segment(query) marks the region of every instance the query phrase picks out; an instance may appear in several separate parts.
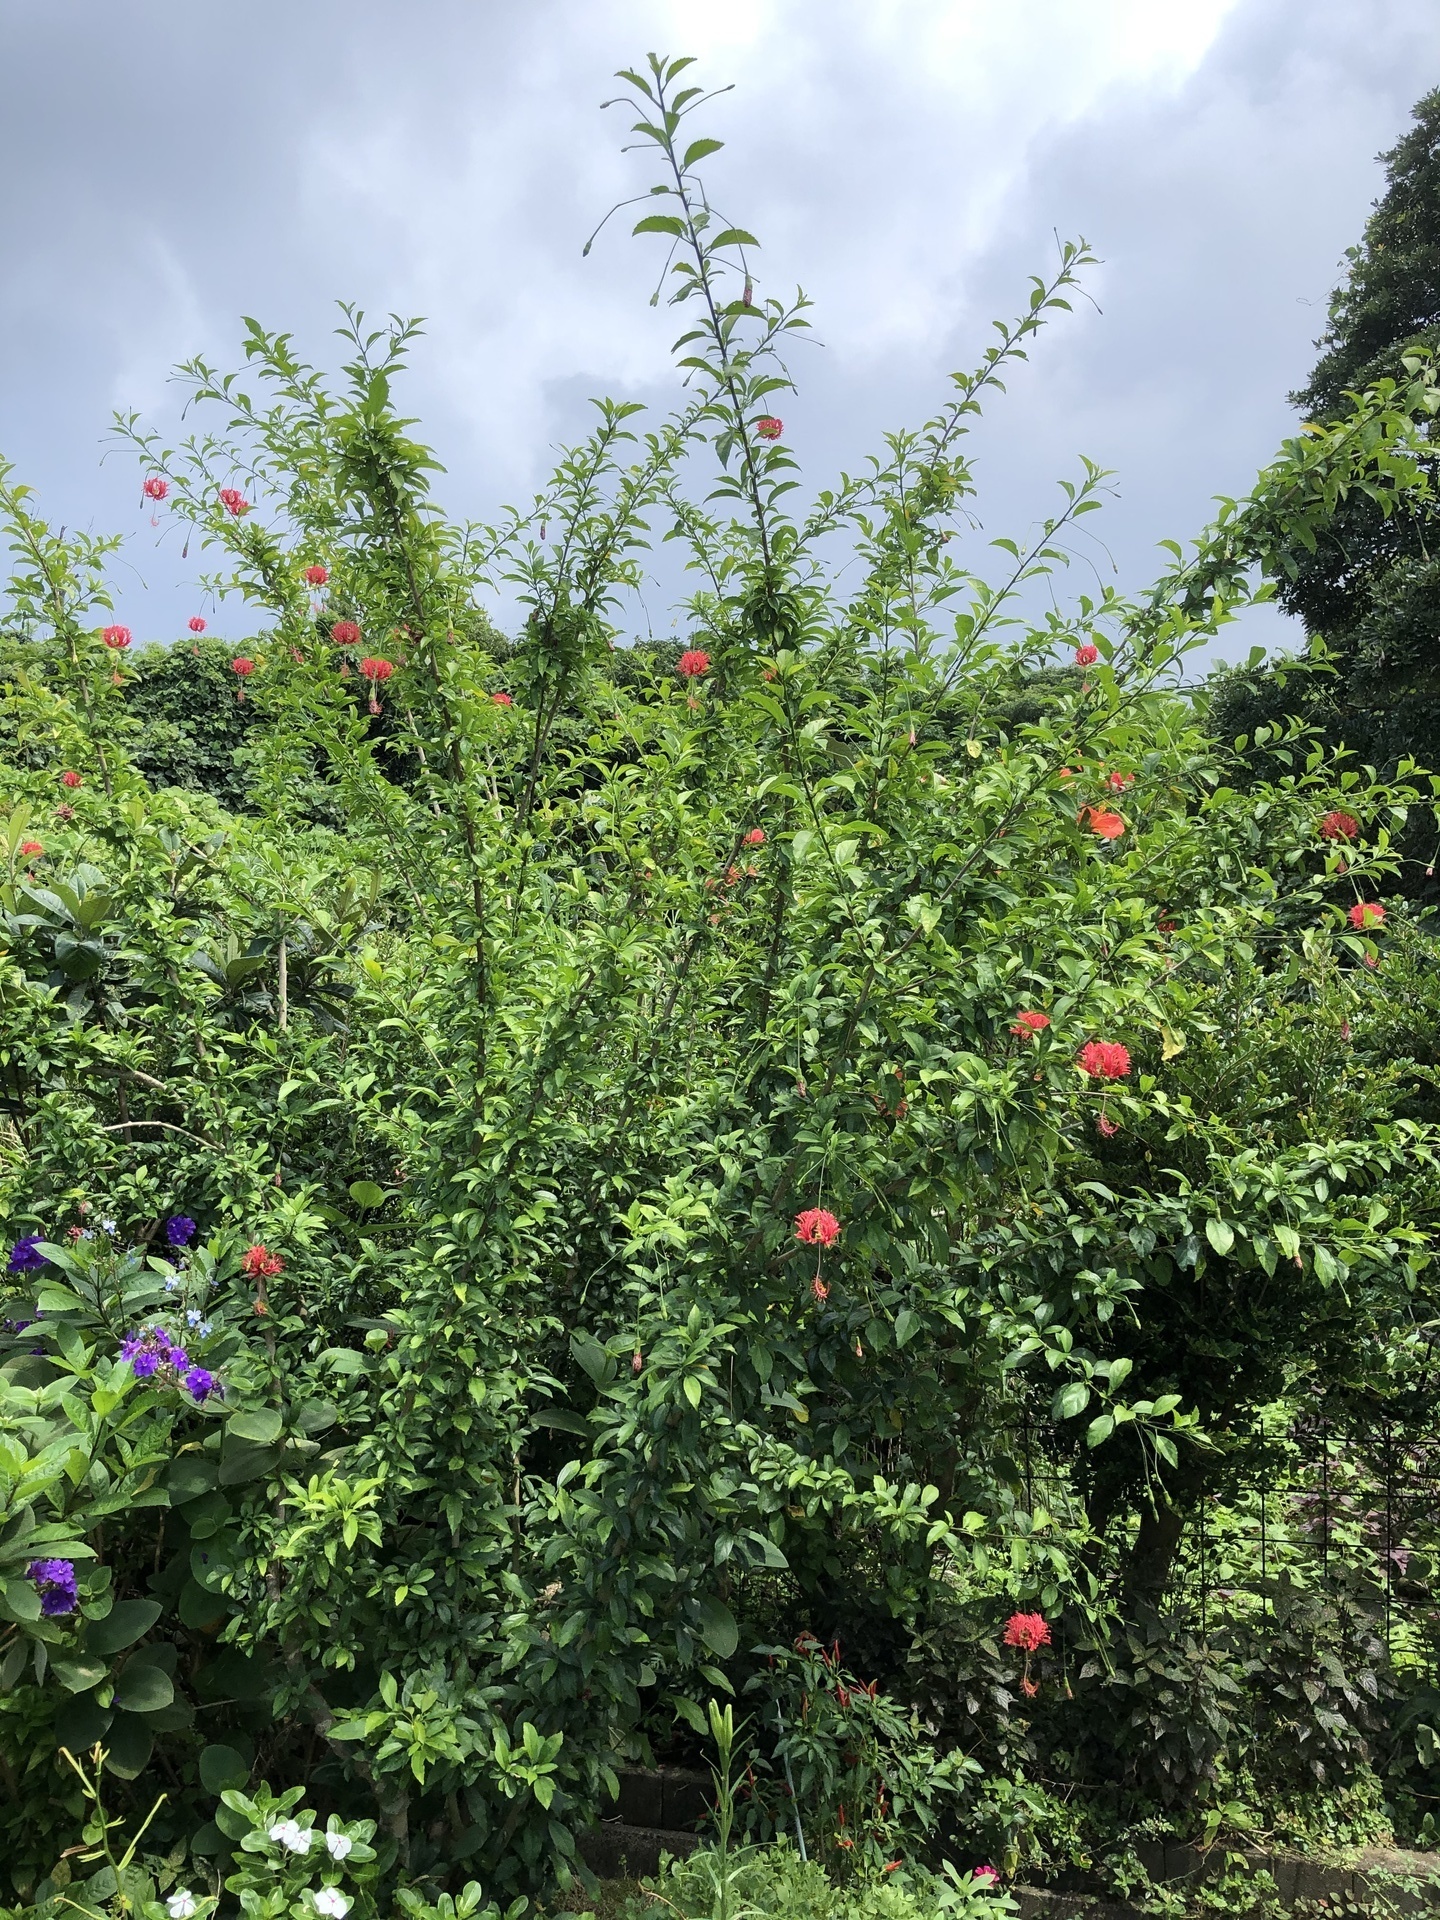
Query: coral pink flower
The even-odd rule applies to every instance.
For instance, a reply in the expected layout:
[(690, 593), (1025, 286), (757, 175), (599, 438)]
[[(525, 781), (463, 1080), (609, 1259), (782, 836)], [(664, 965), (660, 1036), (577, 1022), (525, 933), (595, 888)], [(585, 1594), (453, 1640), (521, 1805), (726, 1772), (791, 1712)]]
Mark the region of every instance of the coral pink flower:
[(365, 657), (360, 661), (359, 666), (362, 676), (374, 682), (384, 682), (393, 674), (394, 666), (389, 660), (377, 657)]
[(1088, 1076), (1099, 1079), (1119, 1079), (1128, 1076), (1131, 1070), (1131, 1058), (1124, 1044), (1101, 1041), (1090, 1041), (1081, 1049), (1077, 1063)]
[(232, 671), (243, 680), (248, 677), (254, 672), (256, 664), (254, 660), (240, 655), (231, 661)]
[(305, 569), (304, 578), (309, 585), (316, 587), (321, 587), (327, 584), (329, 579), (328, 569), (324, 565), (318, 564), (313, 564)]
[(505, 707), (513, 707), (513, 697), (506, 691), (497, 691), (490, 696), (493, 703)]
[(244, 498), (243, 493), (234, 488), (221, 488), (218, 496), (220, 501), (232, 517), (240, 517), (249, 511), (250, 503)]
[(19, 847), (19, 853), (25, 857), (34, 857), (43, 856), (45, 850), (42, 843), (33, 839), (21, 840)]
[(360, 637), (360, 628), (355, 623), (348, 621), (336, 621), (331, 629), (330, 636), (332, 642), (339, 647), (346, 647), (358, 644)]
[(1113, 770), (1109, 775), (1107, 784), (1112, 791), (1120, 792), (1134, 784), (1135, 775)]
[(1075, 663), (1079, 666), (1084, 667), (1095, 663), (1099, 658), (1099, 650), (1093, 643), (1084, 643), (1075, 650)]
[(779, 438), (783, 432), (783, 421), (774, 415), (764, 415), (755, 422), (755, 432), (759, 438), (769, 441), (773, 441)]
[(1090, 806), (1085, 809), (1081, 818), (1088, 814), (1088, 824), (1090, 831), (1103, 839), (1113, 841), (1123, 836), (1125, 829), (1125, 823), (1119, 814), (1107, 809)]
[(1356, 929), (1362, 931), (1372, 925), (1378, 925), (1386, 919), (1385, 908), (1379, 902), (1358, 902), (1349, 909), (1348, 917), (1350, 924)]
[(1010, 1030), (1011, 1034), (1020, 1037), (1031, 1037), (1049, 1027), (1051, 1023), (1050, 1016), (1040, 1011), (1027, 1010), (1019, 1012)]
[(835, 1215), (824, 1208), (811, 1208), (798, 1213), (795, 1220), (796, 1239), (806, 1244), (818, 1244), (823, 1247), (832, 1246), (838, 1239), (840, 1232), (840, 1223)]
[(61, 784), (71, 789), (77, 789), (83, 784), (81, 774), (72, 770), (68, 770), (61, 774)]
[(1102, 1112), (1096, 1119), (1096, 1128), (1102, 1138), (1108, 1139), (1112, 1138), (1119, 1132), (1120, 1128), (1118, 1123)]
[(711, 664), (711, 656), (704, 649), (686, 650), (681, 656), (677, 664), (677, 670), (683, 677), (692, 678), (704, 675), (709, 669)]
[(278, 1256), (271, 1254), (263, 1243), (255, 1243), (248, 1248), (242, 1260), (242, 1271), (248, 1276), (266, 1278), (275, 1276), (284, 1270), (284, 1260)]
[(810, 1291), (817, 1304), (823, 1305), (828, 1298), (829, 1289), (821, 1275), (817, 1274), (811, 1282)]
[(984, 1887), (994, 1887), (1000, 1882), (1000, 1875), (993, 1865), (986, 1864), (975, 1868), (971, 1877), (973, 1881)]
[(765, 844), (766, 836), (762, 828), (754, 827), (745, 834), (743, 844), (747, 846), (759, 846)]
[(1326, 813), (1320, 821), (1319, 832), (1324, 839), (1330, 840), (1341, 839), (1350, 840), (1356, 837), (1359, 831), (1359, 824), (1354, 816), (1343, 810), (1335, 809)]
[(133, 637), (130, 628), (120, 625), (112, 625), (103, 629), (101, 637), (108, 649), (123, 651), (131, 646)]
[(151, 476), (144, 481), (142, 490), (145, 497), (156, 502), (162, 501), (167, 497), (169, 489), (167, 481), (159, 476)]
[(188, 629), (195, 634), (202, 634), (206, 629), (206, 620), (202, 617), (197, 615), (191, 617), (188, 622)]
[(1017, 1612), (1008, 1618), (1003, 1635), (1003, 1643), (1008, 1646), (1022, 1649), (1028, 1653), (1036, 1652), (1040, 1647), (1051, 1644), (1051, 1630), (1041, 1614)]

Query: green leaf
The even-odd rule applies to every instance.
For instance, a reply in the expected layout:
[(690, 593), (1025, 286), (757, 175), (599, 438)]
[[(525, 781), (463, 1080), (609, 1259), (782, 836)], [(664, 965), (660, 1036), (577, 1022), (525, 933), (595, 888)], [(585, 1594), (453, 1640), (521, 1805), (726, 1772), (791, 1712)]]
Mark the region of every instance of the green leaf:
[(106, 1739), (107, 1756), (106, 1765), (108, 1771), (123, 1779), (135, 1779), (149, 1763), (154, 1743), (153, 1731), (142, 1718), (120, 1712), (113, 1720)]
[(385, 1191), (376, 1183), (366, 1180), (360, 1180), (350, 1184), (348, 1191), (351, 1199), (362, 1209), (375, 1210), (384, 1205), (386, 1197)]
[(758, 239), (746, 230), (730, 227), (712, 236), (707, 236), (707, 247), (712, 250), (731, 245), (751, 246), (758, 249), (760, 245)]
[(201, 1780), (207, 1790), (218, 1797), (224, 1790), (243, 1790), (249, 1778), (250, 1768), (236, 1749), (223, 1743), (205, 1747), (200, 1756), (199, 1769)]
[(728, 1607), (716, 1596), (701, 1593), (694, 1598), (693, 1607), (699, 1618), (700, 1635), (706, 1646), (719, 1660), (727, 1660), (733, 1656), (738, 1646), (739, 1633), (737, 1624)]
[(140, 1714), (152, 1712), (169, 1705), (174, 1698), (174, 1686), (170, 1677), (159, 1668), (147, 1662), (132, 1660), (123, 1668), (116, 1685), (115, 1704), (117, 1708)]
[(632, 235), (655, 232), (683, 239), (685, 232), (684, 223), (678, 216), (655, 214), (642, 218), (632, 229)]
[(715, 138), (702, 138), (694, 141), (687, 147), (681, 163), (682, 171), (687, 171), (708, 155), (721, 150), (725, 143)]
[(78, 1755), (89, 1749), (104, 1736), (111, 1724), (112, 1714), (108, 1709), (101, 1708), (93, 1694), (76, 1695), (62, 1706), (55, 1719), (54, 1736), (56, 1745), (66, 1747)]
[(921, 1326), (920, 1316), (909, 1308), (904, 1308), (897, 1314), (894, 1326), (895, 1341), (897, 1348), (903, 1348)]
[(162, 1609), (159, 1602), (146, 1599), (131, 1599), (117, 1603), (103, 1620), (92, 1622), (88, 1625), (85, 1636), (85, 1651), (90, 1655), (107, 1656), (122, 1651), (135, 1643), (153, 1626), (160, 1616)]
[(1052, 1411), (1055, 1418), (1062, 1420), (1074, 1417), (1084, 1411), (1091, 1398), (1091, 1390), (1084, 1381), (1075, 1380), (1069, 1382), (1060, 1389), (1055, 1396)]
[(217, 1483), (218, 1468), (214, 1458), (198, 1454), (189, 1454), (181, 1457), (173, 1462), (166, 1475), (165, 1484), (173, 1504), (178, 1505), (193, 1500), (214, 1489)]
[(105, 1678), (108, 1672), (108, 1664), (100, 1661), (66, 1661), (52, 1661), (51, 1670), (64, 1688), (72, 1694), (86, 1692), (98, 1686)]
[(238, 1413), (229, 1420), (226, 1430), (227, 1436), (260, 1447), (271, 1447), (280, 1437), (283, 1427), (283, 1417), (277, 1409), (262, 1408)]
[(1086, 1444), (1088, 1448), (1093, 1448), (1103, 1443), (1113, 1431), (1115, 1423), (1113, 1417), (1106, 1413), (1098, 1416), (1090, 1422), (1086, 1432)]
[(1211, 1217), (1205, 1221), (1205, 1232), (1207, 1240), (1216, 1253), (1223, 1256), (1229, 1253), (1234, 1244), (1235, 1236), (1233, 1228), (1222, 1219)]

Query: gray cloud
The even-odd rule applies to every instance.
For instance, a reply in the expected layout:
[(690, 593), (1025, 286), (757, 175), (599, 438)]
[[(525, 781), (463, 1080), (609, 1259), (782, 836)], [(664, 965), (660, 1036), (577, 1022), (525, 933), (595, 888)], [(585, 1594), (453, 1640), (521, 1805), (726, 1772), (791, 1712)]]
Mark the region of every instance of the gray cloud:
[[(194, 574), (172, 546), (156, 547), (123, 455), (98, 466), (98, 436), (116, 404), (174, 418), (168, 364), (195, 351), (231, 362), (242, 312), (293, 330), (311, 355), (328, 357), (335, 295), (431, 317), (407, 398), (447, 463), (442, 495), (459, 515), (484, 515), (539, 482), (550, 446), (584, 429), (586, 393), (605, 389), (667, 404), (666, 354), (675, 316), (645, 306), (658, 261), (618, 223), (583, 263), (579, 244), (611, 201), (645, 183), (619, 149), (624, 121), (595, 111), (616, 66), (657, 45), (702, 52), (705, 77), (738, 84), (712, 111), (727, 148), (711, 169), (722, 203), (762, 234), (768, 286), (802, 282), (817, 301), (817, 343), (794, 356), (802, 391), (783, 410), (814, 480), (857, 463), (886, 427), (925, 415), (943, 391), (946, 369), (971, 362), (1053, 253), (1052, 231), (1086, 234), (1104, 260), (1087, 307), (1051, 331), (978, 436), (986, 532), (1024, 532), (1080, 451), (1119, 471), (1120, 496), (1100, 532), (1126, 586), (1152, 572), (1156, 539), (1193, 532), (1216, 492), (1241, 490), (1292, 422), (1283, 396), (1305, 376), (1329, 288), (1380, 184), (1372, 156), (1398, 136), (1414, 97), (1440, 80), (1440, 19), (1431, 0), (1195, 0), (1157, 8), (1148, 0), (706, 0), (426, 0), (403, 11), (373, 0), (177, 10), (162, 0), (60, 0), (46, 9), (0, 0), (0, 160), (9, 189), (0, 208), (0, 444), (56, 520), (135, 530), (119, 577), (124, 615), (140, 634), (164, 636), (194, 610)], [(1243, 637), (1274, 638), (1282, 623), (1256, 615)], [(650, 600), (656, 625), (668, 624), (669, 581)]]

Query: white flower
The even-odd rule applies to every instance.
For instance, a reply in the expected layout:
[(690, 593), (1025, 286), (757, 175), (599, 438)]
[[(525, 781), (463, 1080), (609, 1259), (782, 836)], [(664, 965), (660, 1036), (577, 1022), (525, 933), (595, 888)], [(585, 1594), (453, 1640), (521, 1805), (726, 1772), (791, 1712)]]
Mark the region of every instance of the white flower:
[(170, 1895), (166, 1901), (166, 1908), (171, 1920), (191, 1920), (197, 1911), (197, 1903), (194, 1895), (188, 1890), (180, 1889)]
[(326, 1846), (332, 1858), (338, 1862), (344, 1860), (353, 1849), (353, 1841), (342, 1832), (328, 1831), (324, 1837)]
[(314, 1905), (317, 1911), (333, 1920), (344, 1920), (344, 1916), (348, 1913), (351, 1903), (336, 1887), (324, 1887), (313, 1894)]
[(313, 1835), (311, 1830), (302, 1828), (293, 1820), (286, 1820), (270, 1827), (268, 1837), (273, 1841), (284, 1846), (289, 1850), (303, 1855), (309, 1851)]

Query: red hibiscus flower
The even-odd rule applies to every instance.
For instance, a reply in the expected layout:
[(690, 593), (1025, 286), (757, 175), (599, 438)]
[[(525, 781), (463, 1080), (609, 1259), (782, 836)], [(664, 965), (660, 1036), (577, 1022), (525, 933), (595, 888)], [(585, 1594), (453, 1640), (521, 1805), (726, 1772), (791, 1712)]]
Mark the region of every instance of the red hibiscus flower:
[(1353, 840), (1359, 832), (1359, 824), (1355, 817), (1347, 812), (1337, 809), (1327, 812), (1321, 819), (1319, 829), (1322, 838), (1329, 840), (1342, 839)]
[(1090, 806), (1083, 810), (1080, 820), (1089, 826), (1090, 831), (1103, 839), (1111, 841), (1117, 840), (1125, 833), (1125, 823), (1120, 815), (1108, 809)]
[(1124, 1044), (1101, 1041), (1090, 1041), (1082, 1048), (1078, 1057), (1078, 1065), (1091, 1078), (1111, 1080), (1127, 1077), (1131, 1070), (1131, 1058)]
[(801, 1211), (795, 1218), (796, 1239), (805, 1244), (817, 1244), (823, 1247), (830, 1247), (839, 1239), (840, 1223), (834, 1214), (824, 1208), (812, 1208)]
[(711, 667), (711, 657), (708, 652), (700, 649), (694, 649), (683, 652), (677, 664), (677, 670), (683, 677), (692, 678), (704, 675)]
[(120, 625), (112, 625), (103, 629), (101, 637), (106, 647), (112, 650), (123, 651), (131, 647), (133, 638), (130, 628)]
[(496, 691), (490, 697), (492, 702), (503, 707), (513, 707), (513, 697), (506, 691)]
[(338, 621), (332, 626), (330, 637), (335, 646), (345, 647), (357, 644), (360, 639), (360, 629), (355, 623), (348, 621)]
[(1362, 932), (1372, 925), (1379, 925), (1386, 919), (1386, 913), (1384, 908), (1379, 902), (1358, 902), (1349, 909), (1348, 918), (1351, 926)]
[(1017, 1612), (1008, 1618), (1003, 1635), (1003, 1643), (1008, 1646), (1022, 1649), (1028, 1653), (1035, 1652), (1041, 1647), (1051, 1643), (1050, 1629), (1042, 1614)]
[(328, 583), (329, 577), (328, 569), (324, 565), (316, 563), (309, 566), (305, 569), (304, 577), (307, 583), (314, 587), (322, 587)]
[(754, 827), (745, 834), (743, 844), (747, 846), (759, 846), (765, 844), (766, 836), (764, 830), (758, 827)]
[(758, 437), (764, 440), (773, 441), (779, 438), (783, 432), (783, 421), (775, 416), (766, 414), (755, 421), (755, 431)]
[(234, 488), (221, 488), (218, 496), (226, 511), (233, 517), (241, 517), (250, 510), (250, 504), (239, 490)]
[(206, 630), (206, 620), (202, 617), (197, 615), (191, 617), (188, 622), (188, 627), (191, 632), (198, 635)]
[(151, 476), (144, 481), (142, 489), (144, 496), (153, 501), (162, 501), (167, 497), (169, 489), (167, 481), (159, 476)]
[(1012, 1035), (1019, 1037), (1032, 1037), (1050, 1026), (1051, 1022), (1050, 1016), (1038, 1010), (1027, 1010), (1019, 1012), (1014, 1023), (1009, 1029)]
[(1075, 650), (1074, 660), (1078, 666), (1085, 667), (1095, 663), (1099, 658), (1099, 650), (1093, 643), (1084, 643)]

